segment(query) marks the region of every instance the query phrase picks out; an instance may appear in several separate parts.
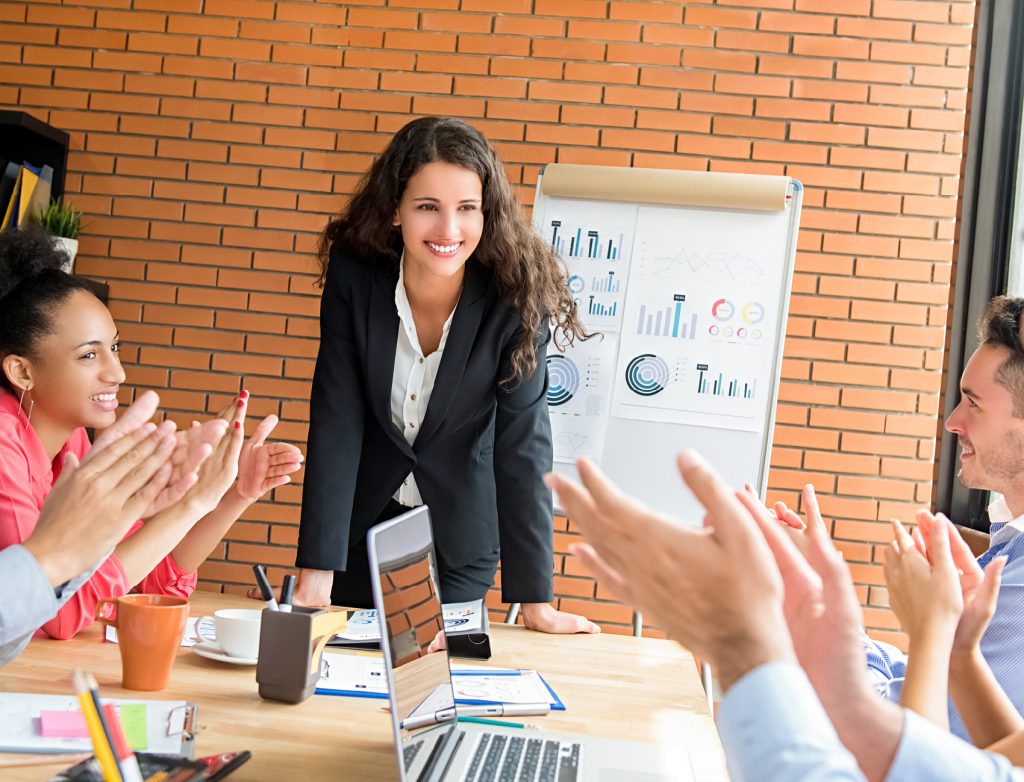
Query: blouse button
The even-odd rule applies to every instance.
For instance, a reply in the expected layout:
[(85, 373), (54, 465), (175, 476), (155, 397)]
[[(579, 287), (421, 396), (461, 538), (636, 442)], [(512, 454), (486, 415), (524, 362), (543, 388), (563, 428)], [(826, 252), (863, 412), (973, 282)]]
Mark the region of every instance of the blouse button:
[(414, 401), (417, 399), (416, 394), (412, 394), (411, 396), (411, 400)]
[(419, 364), (423, 364), (425, 361), (425, 360), (422, 356), (418, 361)]

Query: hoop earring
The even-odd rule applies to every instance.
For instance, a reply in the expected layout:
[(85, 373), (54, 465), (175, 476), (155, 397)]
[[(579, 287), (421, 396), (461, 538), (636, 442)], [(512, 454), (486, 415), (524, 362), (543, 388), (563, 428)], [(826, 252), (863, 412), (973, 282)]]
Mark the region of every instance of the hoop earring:
[(25, 426), (31, 425), (30, 424), (31, 415), (34, 408), (34, 400), (30, 400), (30, 406), (27, 415), (24, 413), (23, 403), (25, 396), (28, 391), (27, 387), (22, 389), (22, 393), (19, 399), (19, 409), (23, 416), (25, 416)]

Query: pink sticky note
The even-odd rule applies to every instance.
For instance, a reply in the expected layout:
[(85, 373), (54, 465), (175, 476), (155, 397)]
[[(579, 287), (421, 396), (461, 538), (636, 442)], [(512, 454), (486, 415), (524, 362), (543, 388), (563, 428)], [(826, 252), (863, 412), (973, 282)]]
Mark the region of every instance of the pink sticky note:
[(42, 737), (55, 738), (88, 738), (89, 734), (84, 718), (80, 711), (62, 711), (50, 710), (40, 712), (40, 733)]

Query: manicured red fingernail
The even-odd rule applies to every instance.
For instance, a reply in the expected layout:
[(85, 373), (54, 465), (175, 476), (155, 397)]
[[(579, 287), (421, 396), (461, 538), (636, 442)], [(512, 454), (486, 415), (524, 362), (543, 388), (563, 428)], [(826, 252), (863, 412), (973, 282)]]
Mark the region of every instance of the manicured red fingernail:
[(246, 390), (242, 390), (240, 397), (243, 399), (247, 399), (250, 393)]
[(237, 407), (241, 408), (245, 406), (245, 402), (244, 399), (239, 399), (237, 403)]
[(239, 421), (235, 421), (234, 424), (235, 428), (237, 429), (241, 428), (241, 424)]

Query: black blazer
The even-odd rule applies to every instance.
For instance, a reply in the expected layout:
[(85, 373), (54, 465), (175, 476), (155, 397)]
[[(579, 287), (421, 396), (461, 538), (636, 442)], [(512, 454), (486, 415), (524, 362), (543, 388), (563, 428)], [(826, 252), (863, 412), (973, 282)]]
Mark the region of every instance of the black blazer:
[(551, 331), (545, 327), (537, 341), (538, 370), (509, 387), (498, 384), (510, 374), (510, 356), (522, 333), (519, 315), (498, 291), (490, 271), (470, 259), (429, 404), (415, 442), (411, 447), (391, 419), (390, 397), (400, 320), (394, 303), (399, 267), (386, 259), (366, 260), (353, 257), (335, 245), (332, 249), (321, 304), (321, 341), (312, 384), (309, 432), (297, 564), (300, 568), (345, 571), (350, 547), (366, 533), (411, 470), (431, 514), (436, 550), (445, 566), (456, 567), (474, 562), (501, 548), (503, 599), (509, 602), (547, 602), (553, 599), (553, 533), (551, 496), (541, 479), (552, 467), (553, 456), (548, 408), (545, 352)]

